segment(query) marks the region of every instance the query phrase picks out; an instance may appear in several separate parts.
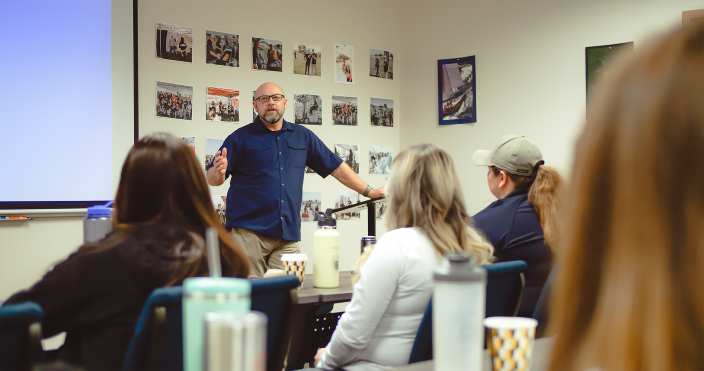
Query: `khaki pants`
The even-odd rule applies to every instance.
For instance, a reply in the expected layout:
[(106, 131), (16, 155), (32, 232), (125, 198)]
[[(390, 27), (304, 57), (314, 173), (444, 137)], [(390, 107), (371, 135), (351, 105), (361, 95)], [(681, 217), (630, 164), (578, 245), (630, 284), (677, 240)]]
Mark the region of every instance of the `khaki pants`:
[(283, 265), (281, 258), (283, 254), (296, 253), (300, 253), (299, 242), (266, 237), (247, 229), (241, 228), (232, 228), (230, 232), (231, 235), (247, 257), (250, 264), (250, 274), (262, 277), (268, 269), (283, 269)]

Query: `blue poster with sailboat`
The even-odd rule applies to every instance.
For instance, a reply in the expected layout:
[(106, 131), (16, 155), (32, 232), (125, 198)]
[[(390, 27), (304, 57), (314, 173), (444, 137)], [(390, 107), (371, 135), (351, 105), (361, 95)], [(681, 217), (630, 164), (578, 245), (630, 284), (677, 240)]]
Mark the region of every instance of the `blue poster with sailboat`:
[(470, 123), (476, 123), (476, 79), (475, 56), (468, 57), (438, 60), (438, 98), (439, 120), (439, 125)]

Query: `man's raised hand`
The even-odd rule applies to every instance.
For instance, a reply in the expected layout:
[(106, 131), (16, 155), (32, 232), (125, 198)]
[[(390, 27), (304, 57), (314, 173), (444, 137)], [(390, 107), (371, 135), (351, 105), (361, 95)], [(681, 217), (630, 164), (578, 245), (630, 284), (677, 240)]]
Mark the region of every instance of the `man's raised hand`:
[(222, 151), (218, 151), (215, 155), (215, 160), (214, 166), (219, 176), (224, 176), (226, 172), (228, 163), (227, 158), (227, 149), (223, 147)]

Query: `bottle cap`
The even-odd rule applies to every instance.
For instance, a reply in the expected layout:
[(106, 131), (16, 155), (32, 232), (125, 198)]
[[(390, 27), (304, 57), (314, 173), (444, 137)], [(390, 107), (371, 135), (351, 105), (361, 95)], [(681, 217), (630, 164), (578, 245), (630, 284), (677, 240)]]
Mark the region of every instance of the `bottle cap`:
[(326, 226), (334, 228), (336, 228), (336, 220), (330, 216), (329, 217), (326, 213), (320, 212), (318, 212), (318, 227), (322, 227)]
[(87, 208), (87, 212), (88, 216), (104, 216), (108, 217), (112, 215), (112, 208), (110, 207), (114, 201), (111, 201), (104, 205), (98, 205), (92, 206)]
[(241, 297), (251, 295), (251, 282), (246, 279), (223, 277), (219, 278), (207, 277), (192, 277), (190, 278), (186, 278), (183, 282), (183, 289), (184, 293), (191, 294), (195, 292), (200, 292), (206, 295), (211, 295), (219, 293), (229, 294), (234, 293)]
[(454, 252), (445, 255), (445, 263), (438, 268), (434, 274), (434, 281), (453, 281), (457, 282), (478, 281), (486, 281), (486, 270), (480, 268), (475, 265), (473, 257), (468, 252)]

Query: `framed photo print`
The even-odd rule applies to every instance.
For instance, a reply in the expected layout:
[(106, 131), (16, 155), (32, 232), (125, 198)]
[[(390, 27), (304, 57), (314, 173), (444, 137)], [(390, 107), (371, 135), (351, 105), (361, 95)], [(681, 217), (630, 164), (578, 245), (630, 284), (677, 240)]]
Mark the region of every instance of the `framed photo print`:
[(334, 44), (334, 60), (335, 64), (334, 73), (334, 83), (350, 84), (354, 84), (354, 76), (355, 72), (354, 67), (354, 47), (350, 45)]
[(468, 57), (438, 60), (438, 98), (439, 120), (440, 125), (472, 123), (477, 122), (476, 107), (476, 79), (475, 56)]
[(585, 49), (586, 81), (586, 99), (588, 103), (592, 94), (598, 83), (599, 79), (607, 69), (610, 62), (614, 55), (622, 51), (628, 51), (632, 52), (634, 48), (634, 42), (625, 42), (627, 43), (612, 44), (608, 45), (587, 47)]

